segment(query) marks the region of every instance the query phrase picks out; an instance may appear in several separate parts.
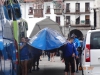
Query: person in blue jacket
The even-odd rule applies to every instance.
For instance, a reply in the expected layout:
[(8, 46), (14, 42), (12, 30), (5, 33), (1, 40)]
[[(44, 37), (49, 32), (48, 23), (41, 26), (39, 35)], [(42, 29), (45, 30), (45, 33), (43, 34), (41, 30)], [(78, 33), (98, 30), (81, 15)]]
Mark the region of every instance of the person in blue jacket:
[[(78, 52), (78, 57), (79, 55), (81, 44), (79, 40), (75, 34), (72, 34), (71, 38), (72, 36), (74, 39), (74, 41), (73, 42), (75, 47)], [(79, 60), (80, 58), (77, 58), (76, 61), (76, 71), (78, 74), (78, 70)]]
[(21, 38), (22, 42), (20, 44), (20, 55), (21, 65), (22, 71), (22, 75), (27, 75), (27, 70), (28, 70), (27, 66), (29, 58), (29, 52), (26, 40), (23, 36), (22, 40)]
[(63, 46), (62, 50), (63, 48), (63, 59), (64, 57), (63, 61), (65, 61), (65, 75), (68, 75), (69, 69), (69, 63), (71, 66), (71, 72), (72, 74), (70, 75), (74, 75), (75, 71), (75, 64), (74, 59), (75, 57), (78, 58), (78, 53), (73, 43), (74, 38), (72, 37), (70, 37), (67, 44), (64, 46)]

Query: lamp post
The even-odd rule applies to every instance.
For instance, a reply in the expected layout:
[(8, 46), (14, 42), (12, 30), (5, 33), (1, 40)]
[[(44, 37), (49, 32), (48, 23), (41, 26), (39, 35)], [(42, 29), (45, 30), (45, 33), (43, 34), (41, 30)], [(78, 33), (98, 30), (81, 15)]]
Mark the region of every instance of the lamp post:
[(62, 10), (62, 14), (64, 18), (64, 30), (63, 28), (64, 32), (64, 37), (65, 35), (65, 30), (66, 22), (66, 18), (63, 8)]
[(64, 15), (64, 36), (66, 36), (65, 28), (66, 26), (66, 19)]

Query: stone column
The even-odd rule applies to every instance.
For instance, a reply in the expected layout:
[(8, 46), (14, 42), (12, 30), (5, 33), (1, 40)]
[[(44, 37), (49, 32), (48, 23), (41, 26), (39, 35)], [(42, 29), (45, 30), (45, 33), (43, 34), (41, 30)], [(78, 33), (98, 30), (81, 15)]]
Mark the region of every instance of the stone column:
[(100, 27), (100, 8), (98, 8), (96, 12), (97, 12), (97, 29), (99, 29)]

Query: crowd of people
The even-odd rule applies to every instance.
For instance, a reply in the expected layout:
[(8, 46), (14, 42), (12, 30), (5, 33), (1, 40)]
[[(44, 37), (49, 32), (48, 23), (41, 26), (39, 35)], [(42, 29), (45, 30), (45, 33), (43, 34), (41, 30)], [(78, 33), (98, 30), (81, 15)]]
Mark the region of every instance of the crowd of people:
[[(41, 59), (41, 55), (43, 55), (43, 57), (46, 55), (48, 55), (48, 61), (53, 62), (55, 62), (55, 59), (54, 58), (57, 52), (57, 50), (59, 51), (60, 49), (61, 53), (60, 52), (61, 56), (61, 59), (64, 63), (65, 61), (65, 75), (68, 75), (68, 73), (70, 69), (69, 67), (71, 66), (71, 71), (72, 75), (74, 75), (75, 71), (75, 59), (76, 61), (76, 71), (78, 74), (80, 60), (82, 51), (82, 45), (78, 38), (76, 38), (76, 35), (72, 35), (72, 36), (68, 38), (67, 43), (68, 44), (66, 44), (61, 47), (57, 49), (47, 51), (43, 51), (35, 48), (29, 45), (28, 43), (29, 39), (28, 38), (24, 38), (20, 39), (22, 40), (20, 44), (20, 59), (22, 71), (21, 70), (22, 75), (28, 75), (28, 72), (33, 72), (31, 71), (39, 70), (39, 60), (42, 61)], [(35, 67), (36, 64), (36, 69)]]
[(57, 49), (47, 51), (43, 51), (33, 47), (28, 44), (29, 40), (26, 36), (26, 38), (23, 37), (21, 40), (20, 47), (20, 56), (21, 70), (21, 75), (28, 75), (28, 72), (36, 71), (37, 69), (37, 72), (40, 68), (39, 67), (39, 61), (42, 61), (41, 58), (47, 55), (48, 57), (48, 61), (53, 62), (55, 62), (54, 58), (56, 54)]
[[(20, 47), (20, 59), (21, 71), (21, 75), (28, 75), (28, 72), (37, 71), (40, 69), (39, 66), (39, 61), (42, 61), (41, 58), (46, 56), (47, 54), (48, 58), (48, 61), (53, 62), (55, 62), (55, 59), (54, 59), (57, 54), (61, 56), (61, 61), (65, 63), (65, 68), (64, 72), (65, 70), (65, 75), (68, 75), (68, 73), (70, 70), (72, 74), (70, 75), (76, 75), (73, 73), (77, 72), (78, 74), (79, 69), (79, 65), (81, 68), (81, 57), (82, 51), (84, 47), (83, 40), (80, 41), (77, 37), (76, 35), (72, 35), (72, 36), (68, 38), (67, 43), (61, 47), (57, 49), (49, 50), (50, 51), (46, 50), (48, 51), (43, 51), (33, 47), (28, 44), (29, 40), (26, 36), (26, 38), (23, 37), (21, 40)], [(0, 58), (1, 56), (2, 52), (1, 54), (0, 52)], [(76, 68), (75, 65), (75, 61), (76, 63)]]

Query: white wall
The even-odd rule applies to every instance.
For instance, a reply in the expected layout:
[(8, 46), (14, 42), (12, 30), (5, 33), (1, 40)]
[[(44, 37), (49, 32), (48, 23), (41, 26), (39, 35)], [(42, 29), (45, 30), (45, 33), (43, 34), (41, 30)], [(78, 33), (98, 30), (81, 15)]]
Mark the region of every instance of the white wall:
[(33, 15), (28, 15), (29, 11), (28, 13), (29, 7), (33, 7), (33, 3), (21, 3), (22, 16), (22, 18), (26, 18), (33, 17)]
[[(44, 5), (44, 17), (49, 16), (51, 17), (49, 18), (55, 21), (55, 16), (53, 6), (52, 2), (45, 2)], [(50, 14), (45, 14), (46, 12), (46, 7), (49, 6), (50, 6)]]

